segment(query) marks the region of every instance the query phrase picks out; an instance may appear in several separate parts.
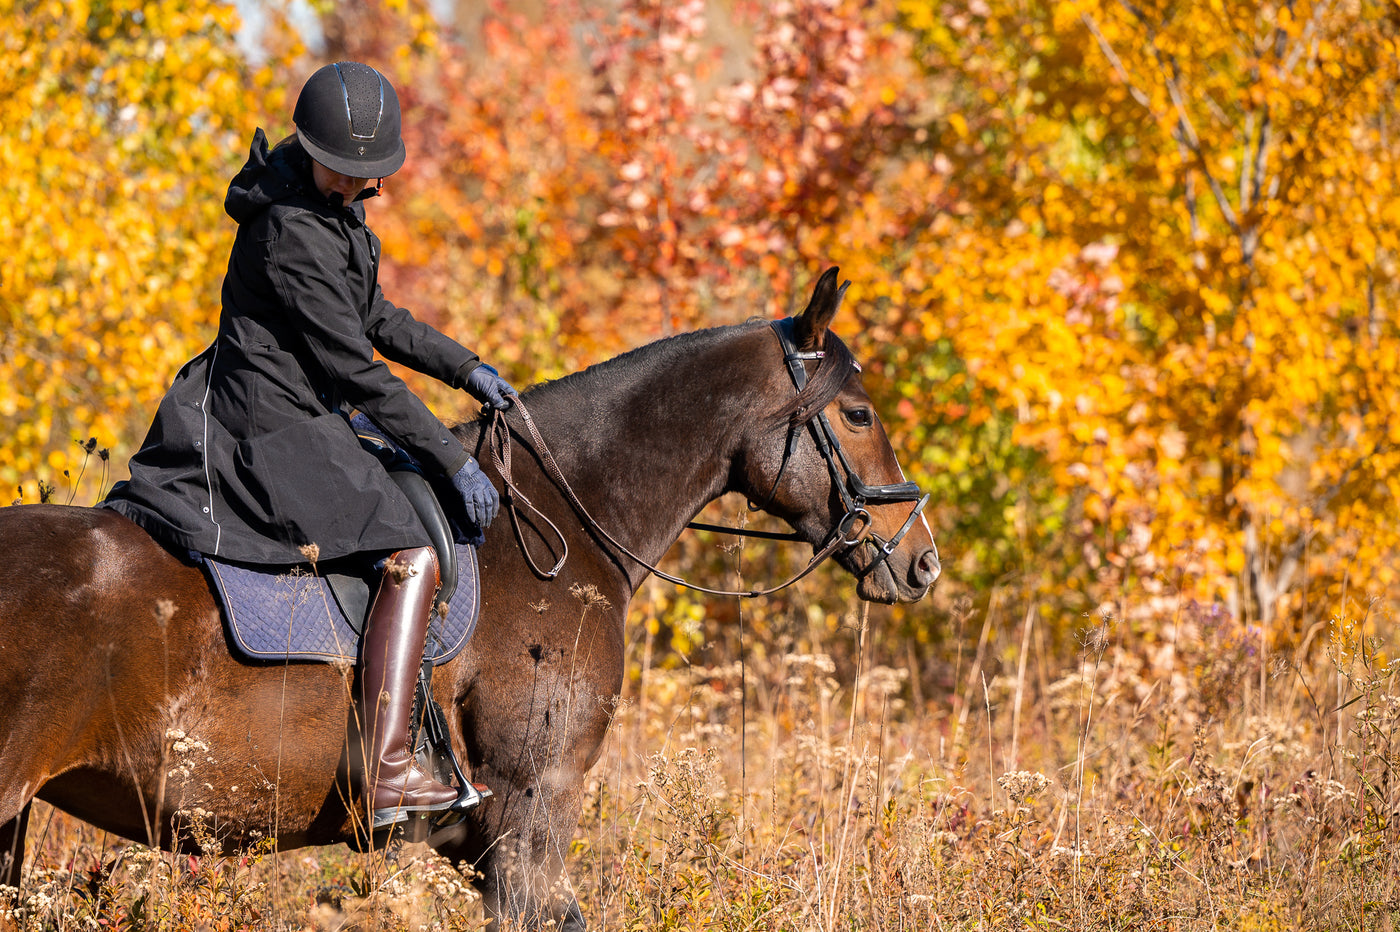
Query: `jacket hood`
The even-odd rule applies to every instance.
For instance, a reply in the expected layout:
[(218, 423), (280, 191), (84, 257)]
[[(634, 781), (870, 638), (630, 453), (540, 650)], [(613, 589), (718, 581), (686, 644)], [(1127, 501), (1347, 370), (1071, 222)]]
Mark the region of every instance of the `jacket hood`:
[(365, 188), (351, 205), (340, 205), (339, 201), (332, 205), (316, 190), (312, 181), (310, 156), (297, 139), (270, 149), (264, 130), (259, 127), (254, 134), (247, 162), (229, 184), (224, 206), (228, 215), (241, 225), (273, 204), (297, 196), (305, 196), (327, 205), (349, 210), (360, 220), (362, 209), (353, 205), (378, 193), (375, 188)]
[(298, 144), (289, 144), (270, 151), (264, 130), (259, 127), (254, 134), (247, 162), (230, 183), (225, 200), (225, 211), (236, 221), (241, 224), (276, 202), (297, 194), (304, 194), (311, 188), (309, 158)]

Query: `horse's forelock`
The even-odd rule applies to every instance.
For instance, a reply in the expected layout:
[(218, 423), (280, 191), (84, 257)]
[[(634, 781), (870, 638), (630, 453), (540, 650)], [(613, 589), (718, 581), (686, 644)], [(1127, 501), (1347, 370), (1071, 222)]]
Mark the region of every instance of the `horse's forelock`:
[(815, 371), (810, 373), (806, 387), (773, 415), (775, 423), (784, 424), (791, 428), (801, 427), (819, 415), (841, 390), (853, 372), (858, 371), (859, 367), (853, 355), (840, 338), (828, 329), (825, 336), (823, 347), (824, 354)]

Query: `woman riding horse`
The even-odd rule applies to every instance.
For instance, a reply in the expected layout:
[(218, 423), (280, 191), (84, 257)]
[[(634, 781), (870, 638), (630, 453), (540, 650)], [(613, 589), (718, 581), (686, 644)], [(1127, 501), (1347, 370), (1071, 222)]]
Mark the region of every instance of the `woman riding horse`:
[(255, 133), (248, 161), (229, 186), (224, 209), (239, 224), (223, 287), (218, 334), (210, 347), (183, 366), (160, 405), (146, 440), (130, 462), (131, 479), (116, 486), (103, 504), (130, 518), (166, 545), (238, 562), (279, 566), (365, 555), (381, 558), (382, 576), (364, 630), (358, 692), (367, 752), (363, 789), (377, 828), (454, 805), (459, 793), (418, 768), (407, 740), (413, 697), (439, 577), (439, 561), (416, 510), (376, 457), (363, 449), (346, 415), (355, 408), (430, 473), (461, 495), (465, 533), (480, 537), (498, 510), (498, 494), (461, 443), (374, 353), (469, 392), (487, 406), (506, 408), (516, 391), (474, 353), (384, 298), (377, 279), (381, 243), (366, 224), (364, 204), (405, 161), (398, 96), (385, 76), (365, 64), (341, 62), (317, 69), (302, 88), (292, 116), (296, 132), (270, 151), (262, 129)]

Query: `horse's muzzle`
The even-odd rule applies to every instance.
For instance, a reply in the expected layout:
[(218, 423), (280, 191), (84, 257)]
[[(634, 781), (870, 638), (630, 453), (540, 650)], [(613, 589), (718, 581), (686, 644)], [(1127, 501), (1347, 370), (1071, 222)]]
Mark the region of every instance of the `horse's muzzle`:
[(867, 539), (862, 546), (858, 545), (844, 552), (838, 559), (858, 578), (857, 595), (864, 600), (885, 604), (917, 602), (926, 595), (942, 571), (936, 547), (931, 545), (916, 553), (907, 555), (903, 550), (884, 552)]

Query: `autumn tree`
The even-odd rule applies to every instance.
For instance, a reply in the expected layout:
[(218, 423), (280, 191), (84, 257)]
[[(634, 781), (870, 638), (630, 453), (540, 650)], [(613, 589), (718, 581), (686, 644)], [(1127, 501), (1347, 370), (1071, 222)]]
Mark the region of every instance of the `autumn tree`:
[(903, 2), (904, 26), (919, 37), (918, 62), (949, 90), (929, 123), (934, 159), (958, 210), (928, 219), (939, 233), (911, 252), (911, 277), (922, 285), (903, 313), (920, 323), (930, 344), (947, 340), (971, 378), (1017, 415), (1016, 440), (1043, 454), (1058, 486), (1073, 494), (1072, 522), (1087, 562), (1118, 578), (1129, 563), (1141, 577), (1189, 575), (1202, 595), (1222, 592), (1250, 616), (1271, 622), (1304, 582), (1383, 593), (1395, 583), (1396, 406), (1400, 403), (1395, 319), (1397, 234), (1395, 118), (1397, 60), (1395, 9), (1383, 4), (1059, 4)]
[[(589, 359), (683, 327), (712, 322), (715, 308), (783, 311), (792, 302), (794, 270), (801, 284), (817, 273), (834, 238), (833, 218), (851, 210), (876, 184), (881, 151), (905, 125), (906, 100), (884, 80), (872, 80), (871, 60), (889, 41), (856, 5), (819, 3), (737, 4), (727, 9), (700, 2), (665, 4), (642, 0), (606, 5), (554, 0), (534, 19), (494, 2), (473, 36), (446, 27), (425, 44), (415, 39), (418, 5), (369, 5), (327, 13), (328, 53), (385, 62), (401, 77), (412, 126), (405, 131), (414, 155), (386, 191), (395, 208), (375, 220), (393, 240), (391, 272), (435, 302), (434, 293), (455, 293), (449, 306), (428, 313), (461, 315), (455, 323), (486, 332), (522, 316), (570, 336), (570, 349)], [(521, 304), (543, 301), (548, 314)]]
[(251, 97), (275, 96), (244, 62), (234, 43), (236, 16), (228, 3), (135, 0), (11, 2), (0, 4), (6, 28), (0, 43), (0, 169), (6, 180), (0, 199), (0, 316), (0, 477), (12, 487), (25, 482), (25, 500), (36, 500), (35, 480), (64, 484), (60, 473), (84, 460), (74, 441), (94, 437), (123, 456), (138, 443), (158, 399), (179, 365), (211, 339), (217, 319), (218, 287), (233, 229), (222, 213), (223, 190), (242, 159), (253, 128), (246, 113)]
[[(930, 512), (949, 560), (944, 592), (985, 593), (1010, 579), (1027, 600), (1073, 613), (1140, 588), (1230, 600), (1242, 615), (1300, 626), (1324, 611), (1300, 593), (1394, 592), (1397, 391), (1396, 10), (1381, 3), (1159, 4), (802, 0), (773, 3), (541, 2), (532, 16), (505, 2), (487, 2), (480, 20), (440, 22), (424, 0), (316, 6), (325, 45), (315, 57), (369, 60), (393, 76), (405, 106), (408, 159), (370, 215), (386, 246), (382, 276), (388, 294), (477, 349), (519, 383), (556, 376), (674, 330), (789, 310), (825, 264), (853, 279), (843, 333), (872, 367), (867, 381), (915, 478), (935, 493)], [(0, 408), (9, 436), (0, 471), (13, 482), (72, 465), (73, 440), (96, 434), (130, 449), (175, 367), (210, 338), (231, 225), (221, 214), (222, 191), (257, 123), (285, 133), (290, 100), (312, 63), (292, 46), (271, 49), (266, 72), (253, 72), (236, 51), (228, 6), (119, 2), (15, 5), (4, 44), (7, 190), (0, 197), (0, 230), (10, 257), (0, 281), (6, 323)], [(446, 418), (465, 410), (460, 393), (410, 378)]]
[[(611, 5), (555, 1), (533, 18), (504, 3), (491, 4), (471, 33), (447, 26), (427, 44), (413, 39), (419, 7), (368, 4), (329, 13), (327, 54), (384, 63), (401, 82), (409, 163), (385, 188), (390, 210), (377, 210), (373, 222), (385, 241), (385, 287), (523, 382), (577, 368), (675, 330), (790, 312), (841, 246), (842, 218), (865, 211), (882, 179), (884, 151), (896, 148), (915, 108), (909, 40), (885, 28), (876, 5), (825, 2), (712, 4), (633, 0)], [(863, 354), (871, 345), (856, 330), (861, 298), (851, 298), (843, 330)], [(875, 264), (843, 250), (859, 267)]]

